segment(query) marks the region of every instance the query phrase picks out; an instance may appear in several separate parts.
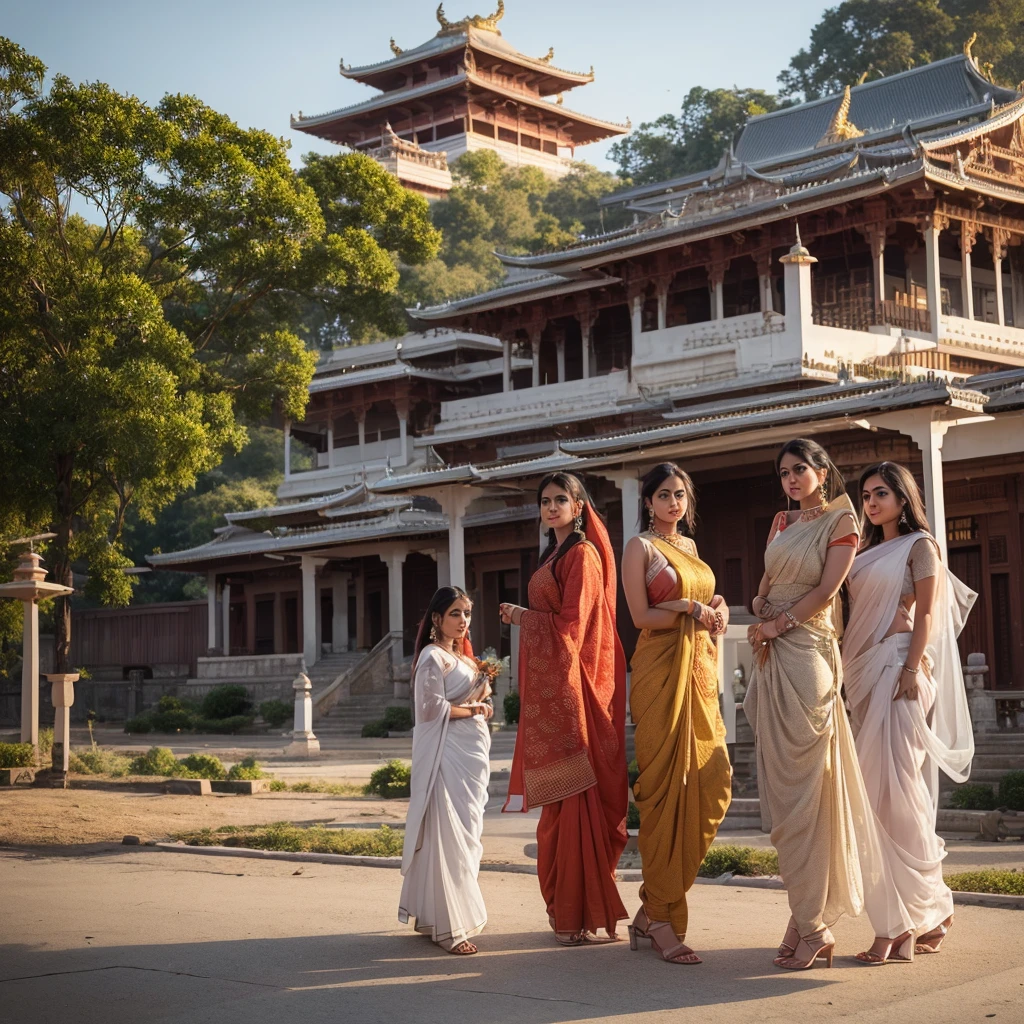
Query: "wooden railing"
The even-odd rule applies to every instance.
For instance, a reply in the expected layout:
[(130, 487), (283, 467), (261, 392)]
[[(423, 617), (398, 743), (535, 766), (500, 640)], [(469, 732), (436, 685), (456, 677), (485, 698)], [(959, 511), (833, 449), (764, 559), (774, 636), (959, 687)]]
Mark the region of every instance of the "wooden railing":
[(812, 303), (812, 318), (815, 324), (857, 331), (867, 331), (871, 326), (882, 325), (925, 333), (931, 333), (930, 311), (889, 300), (878, 303), (863, 299), (852, 299), (828, 304)]

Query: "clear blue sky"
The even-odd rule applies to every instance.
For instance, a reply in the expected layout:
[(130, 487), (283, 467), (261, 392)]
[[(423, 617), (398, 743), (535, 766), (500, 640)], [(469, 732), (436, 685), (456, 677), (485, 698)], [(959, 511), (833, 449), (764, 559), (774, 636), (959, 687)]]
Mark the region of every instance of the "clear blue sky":
[[(436, 0), (332, 0), (176, 0), (159, 3), (148, 0), (52, 0), (44, 5), (0, 0), (0, 31), (73, 80), (100, 80), (152, 102), (169, 92), (192, 93), (245, 126), (260, 127), (291, 140), (293, 159), (311, 149), (336, 153), (337, 148), (290, 130), (290, 113), (320, 114), (371, 96), (369, 88), (338, 76), (339, 57), (354, 66), (387, 59), (391, 35), (403, 49), (418, 45), (437, 33)], [(808, 40), (810, 31), (828, 4), (822, 0), (793, 0), (780, 6), (745, 0), (718, 3), (689, 0), (591, 0), (507, 0), (502, 35), (524, 53), (540, 56), (554, 45), (556, 65), (577, 71), (595, 66), (596, 82), (567, 94), (565, 105), (615, 121), (639, 123), (677, 109), (691, 86), (776, 88), (776, 75)], [(453, 21), (473, 13), (490, 14), (496, 0), (447, 0), (446, 16)], [(579, 157), (607, 168), (605, 142), (579, 150)]]

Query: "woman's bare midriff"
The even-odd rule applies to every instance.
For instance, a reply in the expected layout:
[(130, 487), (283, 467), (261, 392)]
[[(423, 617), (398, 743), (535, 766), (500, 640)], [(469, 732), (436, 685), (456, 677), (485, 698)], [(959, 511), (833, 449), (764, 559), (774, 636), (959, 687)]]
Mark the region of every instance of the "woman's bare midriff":
[(915, 595), (904, 595), (892, 622), (883, 639), (902, 633), (912, 633), (914, 624), (913, 619), (913, 610), (915, 602)]

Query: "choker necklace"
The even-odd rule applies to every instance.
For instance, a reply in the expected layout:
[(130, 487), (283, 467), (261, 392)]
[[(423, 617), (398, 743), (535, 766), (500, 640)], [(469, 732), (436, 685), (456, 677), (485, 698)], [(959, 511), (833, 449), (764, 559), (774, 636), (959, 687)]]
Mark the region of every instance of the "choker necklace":
[(807, 510), (802, 510), (799, 517), (799, 521), (804, 522), (812, 521), (818, 518), (826, 512), (827, 508), (823, 505), (818, 506)]
[(664, 534), (657, 530), (653, 526), (649, 526), (647, 531), (653, 536), (666, 542), (679, 549), (683, 548), (684, 538), (680, 536), (676, 531), (671, 534)]

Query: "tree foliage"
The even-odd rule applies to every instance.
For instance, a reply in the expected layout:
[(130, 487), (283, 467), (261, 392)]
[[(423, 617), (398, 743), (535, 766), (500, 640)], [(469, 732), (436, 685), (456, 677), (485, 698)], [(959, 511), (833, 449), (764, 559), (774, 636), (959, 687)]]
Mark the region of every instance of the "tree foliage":
[[(145, 522), (247, 439), (243, 421), (256, 422), (272, 413), (300, 419), (317, 357), (308, 349), (310, 309), (337, 332), (354, 334), (374, 326), (391, 331), (397, 324), (397, 260), (428, 260), (440, 244), (423, 200), (404, 191), (367, 157), (310, 158), (299, 175), (290, 166), (284, 142), (263, 131), (245, 130), (191, 96), (168, 96), (154, 107), (98, 83), (76, 84), (59, 74), (43, 89), (44, 65), (8, 39), (0, 39), (0, 425), (0, 524), (27, 529), (51, 527), (58, 535), (47, 556), (55, 579), (70, 583), (73, 561), (88, 567), (90, 593), (108, 603), (125, 604), (131, 596), (122, 537), (129, 507)], [(70, 624), (67, 602), (62, 600), (56, 624), (58, 668), (66, 665)]]
[(750, 117), (777, 109), (780, 102), (775, 95), (762, 90), (733, 88), (709, 90), (694, 86), (684, 100), (679, 114), (666, 114), (651, 122), (641, 124), (638, 129), (611, 147), (610, 156), (618, 164), (621, 175), (642, 185), (712, 168), (718, 163), (736, 133)]

